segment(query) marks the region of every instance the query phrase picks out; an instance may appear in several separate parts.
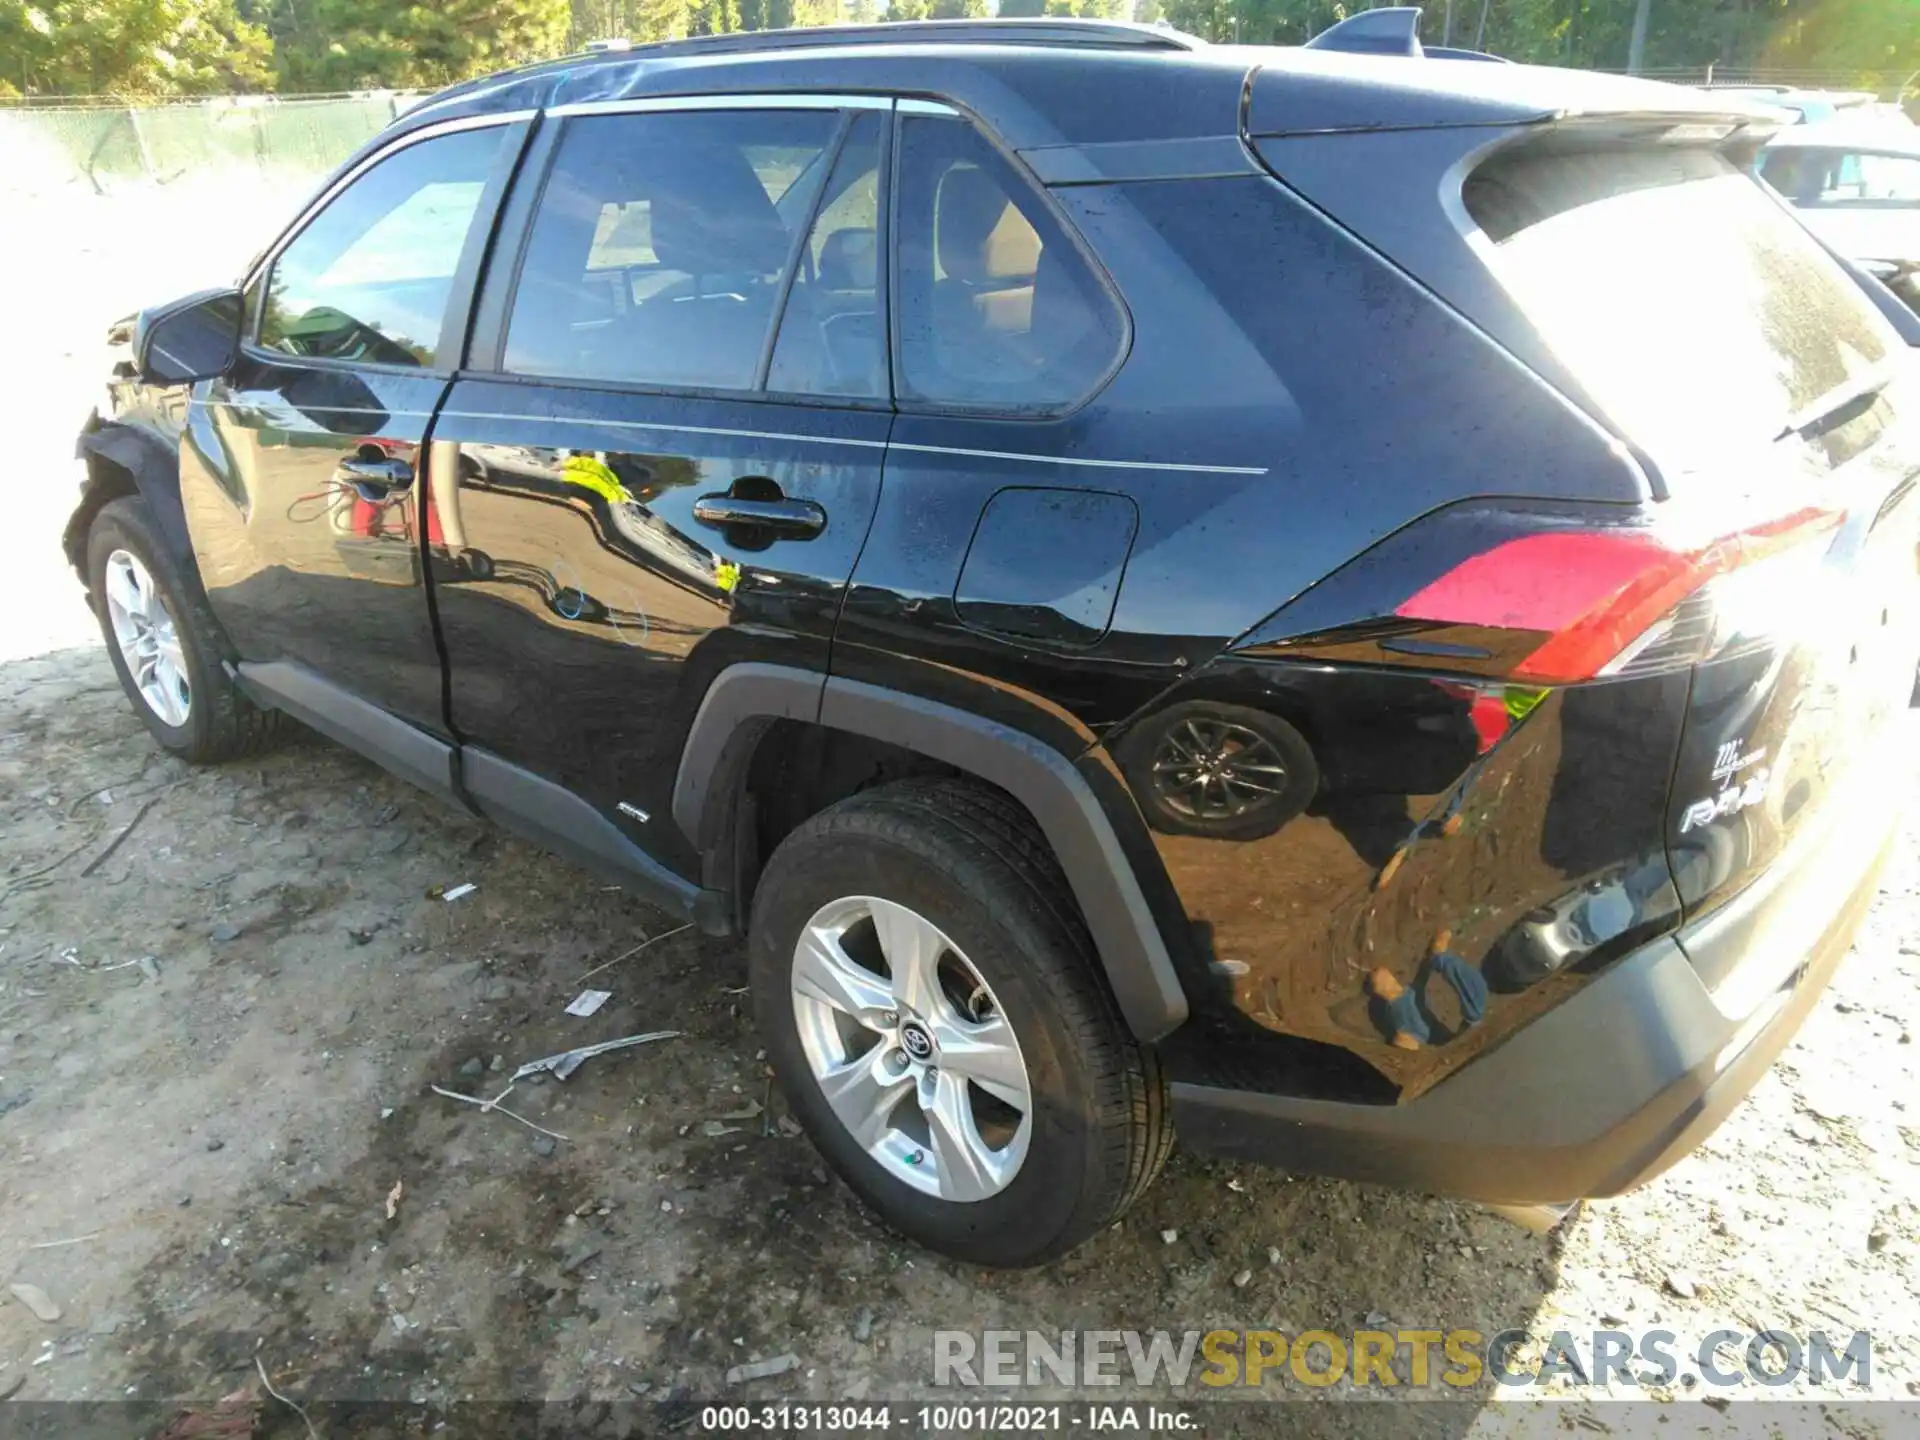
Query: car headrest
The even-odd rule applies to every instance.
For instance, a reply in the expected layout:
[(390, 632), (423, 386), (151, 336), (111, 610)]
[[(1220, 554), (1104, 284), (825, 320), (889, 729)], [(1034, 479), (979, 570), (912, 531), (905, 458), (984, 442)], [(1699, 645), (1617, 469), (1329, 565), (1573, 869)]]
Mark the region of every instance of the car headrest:
[(791, 237), (767, 194), (742, 152), (728, 146), (701, 146), (680, 150), (649, 178), (651, 235), (653, 251), (663, 265), (692, 274), (769, 274), (783, 268)]
[(938, 261), (948, 277), (975, 286), (1011, 280), (1032, 279), (1040, 256), (1041, 239), (992, 176), (972, 166), (955, 166), (942, 176), (936, 203), (936, 241)]
[(819, 283), (824, 288), (834, 290), (865, 291), (875, 289), (877, 281), (877, 237), (874, 228), (848, 227), (831, 232), (823, 242), (818, 264)]

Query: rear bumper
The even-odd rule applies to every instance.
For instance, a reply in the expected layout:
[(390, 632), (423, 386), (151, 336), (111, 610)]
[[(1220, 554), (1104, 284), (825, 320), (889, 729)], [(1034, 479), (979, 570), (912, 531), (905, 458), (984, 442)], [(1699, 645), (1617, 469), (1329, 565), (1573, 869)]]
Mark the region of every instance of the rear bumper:
[(1627, 955), (1568, 1000), (1424, 1095), (1398, 1106), (1347, 1104), (1178, 1083), (1173, 1086), (1174, 1123), (1184, 1143), (1210, 1154), (1495, 1203), (1550, 1204), (1621, 1193), (1656, 1176), (1699, 1144), (1756, 1083), (1814, 1006), (1870, 904), (1896, 825), (1882, 773), (1877, 790), (1863, 782), (1762, 879), (1700, 921)]

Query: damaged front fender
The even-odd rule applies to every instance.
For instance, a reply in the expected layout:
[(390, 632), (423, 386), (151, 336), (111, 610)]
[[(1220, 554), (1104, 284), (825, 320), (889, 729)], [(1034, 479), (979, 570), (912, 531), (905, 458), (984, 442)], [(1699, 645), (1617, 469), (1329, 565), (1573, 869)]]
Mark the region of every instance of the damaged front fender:
[(93, 518), (112, 500), (136, 494), (144, 499), (166, 544), (188, 573), (195, 573), (191, 541), (180, 497), (177, 440), (145, 427), (101, 418), (96, 410), (88, 419), (76, 441), (75, 456), (86, 464), (79, 499), (63, 533), (63, 550), (84, 585), (86, 581), (86, 545)]

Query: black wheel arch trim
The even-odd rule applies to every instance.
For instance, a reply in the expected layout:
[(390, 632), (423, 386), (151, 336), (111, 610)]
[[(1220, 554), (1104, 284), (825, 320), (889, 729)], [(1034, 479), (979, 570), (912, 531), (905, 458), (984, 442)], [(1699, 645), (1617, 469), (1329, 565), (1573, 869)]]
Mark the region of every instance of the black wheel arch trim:
[(857, 681), (772, 664), (748, 663), (732, 666), (713, 680), (688, 732), (673, 796), (673, 819), (704, 854), (729, 832), (733, 797), (765, 726), (778, 718), (800, 719), (912, 750), (1000, 787), (1028, 809), (1053, 848), (1087, 922), (1109, 983), (1132, 1034), (1143, 1041), (1159, 1040), (1186, 1021), (1190, 1009), (1162, 932), (1112, 822), (1073, 760), (1019, 730), (934, 701)]
[(114, 471), (123, 472), (146, 504), (172, 557), (196, 582), (199, 575), (180, 494), (178, 455), (160, 435), (141, 427), (100, 419), (96, 413), (76, 440), (76, 456), (87, 463), (79, 501), (63, 533), (63, 549), (76, 570), (84, 576), (87, 537), (93, 518), (106, 503), (128, 492), (114, 483)]

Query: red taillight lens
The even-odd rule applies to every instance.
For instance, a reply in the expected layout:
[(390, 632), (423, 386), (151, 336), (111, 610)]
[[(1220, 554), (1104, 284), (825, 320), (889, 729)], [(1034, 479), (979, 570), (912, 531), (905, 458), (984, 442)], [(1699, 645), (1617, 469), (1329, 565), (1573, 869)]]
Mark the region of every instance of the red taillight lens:
[(1694, 549), (1675, 545), (1647, 531), (1611, 530), (1548, 532), (1516, 537), (1467, 559), (1405, 600), (1394, 612), (1401, 618), (1541, 633), (1545, 637), (1510, 673), (1517, 680), (1548, 684), (1571, 683), (1617, 672), (1646, 648), (1645, 642), (1677, 626), (1684, 604), (1712, 580), (1832, 533), (1843, 517), (1835, 512), (1808, 509), (1772, 522), (1722, 536)]

